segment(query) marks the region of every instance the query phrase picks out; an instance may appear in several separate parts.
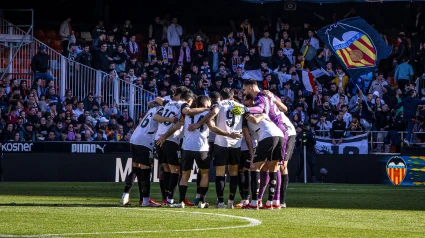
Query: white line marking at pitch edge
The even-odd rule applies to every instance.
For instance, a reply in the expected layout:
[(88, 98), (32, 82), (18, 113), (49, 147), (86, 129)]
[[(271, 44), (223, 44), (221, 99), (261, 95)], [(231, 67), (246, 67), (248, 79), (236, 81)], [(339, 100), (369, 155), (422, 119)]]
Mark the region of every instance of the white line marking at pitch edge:
[(237, 216), (225, 214), (221, 214), (201, 212), (177, 211), (161, 209), (122, 208), (120, 207), (109, 207), (115, 209), (133, 209), (145, 211), (158, 211), (165, 212), (186, 213), (204, 215), (208, 215), (226, 217), (236, 219), (240, 219), (248, 221), (249, 223), (245, 225), (233, 226), (220, 227), (204, 228), (186, 229), (172, 230), (145, 230), (135, 231), (101, 232), (74, 233), (51, 234), (29, 235), (18, 235), (4, 234), (0, 234), (0, 237), (53, 237), (70, 236), (93, 235), (116, 234), (126, 234), (149, 233), (175, 232), (199, 231), (216, 230), (235, 229), (251, 227), (260, 225), (262, 222), (256, 219), (242, 216)]

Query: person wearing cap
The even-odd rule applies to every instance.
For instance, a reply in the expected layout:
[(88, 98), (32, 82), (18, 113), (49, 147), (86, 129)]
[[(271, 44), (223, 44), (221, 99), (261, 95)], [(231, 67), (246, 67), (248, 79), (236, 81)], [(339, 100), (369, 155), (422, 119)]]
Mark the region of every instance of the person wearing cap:
[(373, 97), (372, 102), (374, 104), (376, 104), (376, 99), (379, 98), (381, 99), (381, 105), (385, 104), (385, 102), (380, 95), (381, 94), (377, 91), (374, 91), (372, 95), (372, 99)]
[(24, 129), (19, 131), (20, 135), (20, 138), (24, 140), (25, 141), (32, 141), (32, 142), (36, 141), (36, 135), (34, 131), (33, 130), (33, 124), (30, 122), (25, 122), (23, 126)]
[[(66, 51), (63, 53), (64, 57), (68, 59), (68, 60), (75, 61), (75, 60), (77, 56), (76, 48), (77, 48), (76, 44), (72, 42), (68, 44), (68, 46), (67, 51)], [(69, 64), (69, 67), (71, 67), (71, 64)]]
[(310, 174), (312, 178), (313, 183), (317, 182), (315, 175), (315, 164), (316, 166), (314, 154), (316, 149), (315, 147), (316, 143), (316, 139), (310, 129), (310, 124), (308, 121), (304, 121), (302, 129), (303, 128), (301, 132), (297, 133), (295, 141), (295, 149), (299, 155), (299, 161), (297, 170), (296, 175), (296, 182), (300, 182), (300, 176), (302, 171), (304, 171), (304, 146), (306, 146), (306, 160), (310, 168)]
[(50, 61), (48, 53), (47, 55), (46, 46), (42, 43), (39, 47), (39, 51), (32, 57), (31, 62), (31, 68), (34, 74), (34, 80), (36, 80), (40, 78), (46, 80), (54, 80), (53, 76), (50, 73)]

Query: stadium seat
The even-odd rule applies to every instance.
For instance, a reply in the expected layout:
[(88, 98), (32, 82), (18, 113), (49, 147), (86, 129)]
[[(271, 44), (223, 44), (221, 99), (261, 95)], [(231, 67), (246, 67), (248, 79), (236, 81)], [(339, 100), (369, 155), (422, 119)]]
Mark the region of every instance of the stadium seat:
[(86, 43), (89, 42), (93, 41), (93, 39), (90, 32), (81, 32), (81, 38), (85, 40)]
[(81, 33), (78, 31), (74, 31), (74, 35), (76, 38), (77, 39), (81, 38)]
[(60, 54), (62, 51), (62, 45), (60, 40), (54, 39), (52, 40), (51, 41), (49, 46), (56, 51), (58, 51)]
[(40, 40), (42, 39), (46, 39), (48, 38), (45, 34), (43, 30), (34, 30), (33, 35), (34, 33), (34, 37)]
[(51, 30), (47, 30), (46, 29), (45, 34), (48, 38), (54, 40), (52, 39), (57, 39), (58, 35), (56, 32), (57, 31)]

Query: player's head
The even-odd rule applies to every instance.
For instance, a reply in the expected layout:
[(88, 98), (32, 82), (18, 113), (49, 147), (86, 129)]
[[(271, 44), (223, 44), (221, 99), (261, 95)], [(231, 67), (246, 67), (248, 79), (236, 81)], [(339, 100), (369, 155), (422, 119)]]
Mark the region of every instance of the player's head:
[(209, 97), (204, 95), (203, 95), (196, 97), (196, 106), (199, 108), (209, 108), (211, 105), (211, 101)]
[(255, 97), (255, 94), (259, 92), (260, 91), (258, 87), (257, 81), (253, 79), (248, 79), (250, 80), (246, 80), (243, 84), (243, 96), (248, 100)]
[(230, 88), (223, 88), (220, 92), (220, 96), (222, 100), (228, 100), (233, 99), (234, 93), (232, 89)]
[(187, 102), (185, 103), (191, 104), (193, 100), (194, 96), (193, 92), (190, 90), (185, 90), (187, 91), (183, 91), (180, 96), (180, 101)]
[(212, 104), (217, 102), (220, 101), (220, 94), (218, 92), (214, 91), (212, 92), (210, 92), (209, 96)]
[(180, 100), (181, 96), (181, 95), (183, 92), (188, 90), (189, 89), (184, 86), (179, 86), (181, 87), (177, 87), (173, 95), (173, 100)]

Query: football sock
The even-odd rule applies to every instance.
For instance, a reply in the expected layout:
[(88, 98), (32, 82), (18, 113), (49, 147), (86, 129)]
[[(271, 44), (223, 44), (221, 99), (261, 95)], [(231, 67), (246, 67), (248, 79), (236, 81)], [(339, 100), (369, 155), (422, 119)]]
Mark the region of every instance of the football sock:
[(176, 191), (177, 185), (179, 181), (179, 174), (171, 173), (170, 176), (170, 178), (168, 190), (168, 199), (174, 199), (174, 196)]
[(162, 200), (166, 200), (166, 193), (164, 189), (164, 181), (165, 180), (161, 179), (160, 178), (159, 182), (162, 198)]
[(163, 172), (164, 176), (163, 183), (165, 195), (165, 199), (167, 199), (168, 194), (169, 190), (169, 184), (170, 180), (171, 172), (164, 172), (166, 171)]
[(139, 183), (141, 183), (142, 192), (142, 196), (140, 196), (144, 198), (146, 197), (150, 197), (150, 180), (151, 170), (150, 168), (148, 169), (140, 169), (141, 171), (141, 177), (139, 181)]
[(247, 200), (249, 200), (250, 196), (251, 188), (251, 177), (250, 172), (251, 171), (248, 170), (244, 171), (244, 175), (245, 179), (243, 187), (243, 195), (242, 199)]
[(184, 202), (185, 198), (186, 198), (186, 194), (188, 186), (183, 185), (179, 185), (180, 201), (178, 202)]
[(130, 193), (131, 190), (137, 176), (138, 170), (140, 170), (136, 167), (132, 167), (132, 171), (126, 176), (125, 183), (124, 193)]
[(200, 194), (200, 186), (201, 176), (200, 169), (198, 169), (197, 178), (196, 185), (197, 183), (197, 190), (196, 192), (198, 197), (198, 194)]
[(258, 196), (258, 200), (262, 200), (263, 195), (267, 186), (269, 183), (269, 174), (268, 172), (260, 171), (260, 182)]
[(203, 203), (205, 203), (206, 198), (206, 194), (208, 190), (208, 187), (200, 187), (200, 201)]
[(251, 177), (251, 192), (252, 200), (258, 200), (258, 189), (260, 184), (259, 179), (260, 181), (260, 172), (255, 171), (251, 171), (250, 173)]
[(236, 191), (237, 193), (238, 181), (238, 176), (230, 176), (230, 187), (229, 200), (233, 201), (235, 197)]
[(223, 176), (216, 176), (216, 182), (215, 180), (216, 186), (216, 192), (219, 203), (223, 203), (224, 201), (223, 197), (225, 186), (225, 177)]
[(268, 201), (272, 201), (274, 197), (276, 191), (277, 181), (277, 173), (275, 172), (269, 172), (270, 178), (269, 188), (269, 192)]
[(275, 194), (273, 200), (277, 200), (278, 201), (280, 200), (280, 196), (281, 182), (282, 179), (281, 176), (280, 168), (276, 173), (277, 178), (276, 178), (277, 180)]
[(288, 185), (289, 179), (289, 178), (288, 174), (283, 174), (281, 175), (282, 181), (282, 183), (280, 193), (280, 203), (283, 204), (286, 202), (286, 193)]
[(241, 197), (242, 200), (243, 198), (244, 188), (244, 184), (246, 179), (243, 171), (239, 171), (238, 174), (238, 178), (239, 184), (238, 182), (239, 193)]

